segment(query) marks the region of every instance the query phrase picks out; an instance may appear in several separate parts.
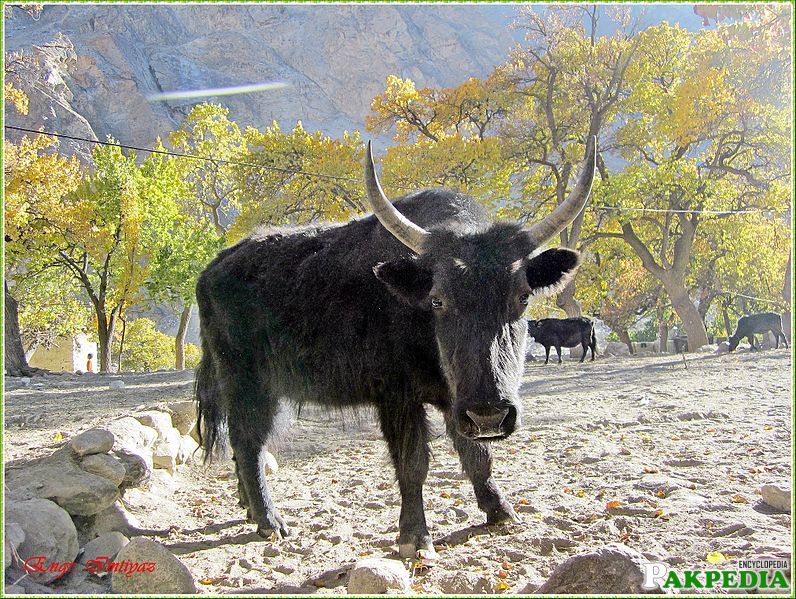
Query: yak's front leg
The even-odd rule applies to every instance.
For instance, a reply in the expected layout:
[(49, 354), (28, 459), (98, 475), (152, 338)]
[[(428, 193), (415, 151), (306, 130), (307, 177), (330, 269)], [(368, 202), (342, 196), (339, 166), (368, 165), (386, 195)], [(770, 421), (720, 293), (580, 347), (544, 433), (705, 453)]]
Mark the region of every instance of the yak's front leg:
[(495, 524), (505, 522), (519, 522), (519, 518), (510, 504), (505, 498), (497, 483), (492, 476), (492, 454), (488, 445), (468, 438), (460, 434), (456, 429), (455, 424), (447, 414), (446, 421), (447, 431), (459, 456), (464, 471), (472, 483), (479, 508), (487, 514), (487, 524)]
[(399, 523), (399, 552), (402, 558), (415, 558), (419, 550), (434, 552), (433, 544), (427, 527), (423, 505), (422, 488), (427, 476), (429, 460), (428, 427), (425, 408), (420, 404), (410, 404), (399, 402), (381, 407), (379, 411), (380, 424), (384, 436), (387, 441), (399, 484), (402, 502)]

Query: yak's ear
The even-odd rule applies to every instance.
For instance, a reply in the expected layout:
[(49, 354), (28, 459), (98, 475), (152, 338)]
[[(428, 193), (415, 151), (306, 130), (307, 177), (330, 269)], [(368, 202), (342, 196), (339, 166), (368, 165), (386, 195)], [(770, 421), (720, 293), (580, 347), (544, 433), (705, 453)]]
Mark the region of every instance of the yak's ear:
[(527, 264), (526, 269), (527, 281), (534, 295), (549, 295), (558, 292), (565, 287), (574, 275), (580, 261), (580, 256), (578, 252), (563, 248), (555, 248), (546, 251), (530, 259)]
[(376, 264), (373, 269), (375, 276), (395, 295), (408, 304), (417, 307), (421, 307), (425, 305), (433, 284), (433, 277), (431, 271), (419, 265), (415, 259), (402, 258), (393, 261)]

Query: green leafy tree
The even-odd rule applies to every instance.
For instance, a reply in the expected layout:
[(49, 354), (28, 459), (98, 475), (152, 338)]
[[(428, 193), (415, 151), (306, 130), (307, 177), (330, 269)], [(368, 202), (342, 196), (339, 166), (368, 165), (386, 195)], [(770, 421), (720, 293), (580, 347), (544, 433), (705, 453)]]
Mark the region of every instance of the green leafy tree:
[(183, 170), (177, 159), (157, 154), (153, 154), (139, 169), (138, 190), (147, 214), (142, 229), (142, 241), (149, 259), (147, 277), (144, 283), (151, 298), (157, 301), (164, 301), (179, 314), (179, 323), (174, 343), (175, 369), (182, 370), (186, 367), (185, 342), (193, 304), (198, 276), (223, 246), (223, 236), (219, 234), (210, 212), (197, 208), (201, 201), (195, 196), (195, 187), (183, 178)]
[[(791, 137), (788, 113), (779, 93), (789, 91), (788, 67), (785, 63), (772, 70), (768, 64), (785, 38), (762, 47), (742, 42), (753, 23), (744, 22), (693, 34), (665, 24), (643, 31), (637, 59), (627, 76), (635, 83), (616, 137), (629, 164), (601, 186), (597, 193), (602, 204), (637, 211), (616, 211), (601, 236), (622, 239), (635, 252), (646, 270), (661, 282), (689, 338), (689, 347), (693, 350), (708, 342), (704, 320), (689, 291), (689, 281), (696, 269), (695, 257), (715, 265), (722, 257), (706, 251), (719, 245), (702, 242), (705, 234), (714, 235), (726, 225), (709, 222), (731, 218), (723, 211), (764, 209), (783, 214), (790, 202), (790, 165), (785, 158)], [(756, 84), (764, 82), (769, 86), (763, 93)]]
[[(64, 197), (77, 189), (81, 179), (79, 164), (75, 158), (67, 159), (57, 154), (57, 141), (51, 137), (38, 135), (23, 137), (16, 143), (4, 139), (4, 208), (5, 230), (5, 370), (14, 376), (31, 375), (36, 371), (27, 365), (24, 347), (33, 348), (40, 343), (49, 344), (55, 336), (70, 333), (69, 326), (78, 325), (86, 314), (75, 294), (76, 285), (65, 282), (61, 266), (49, 251), (46, 242), (47, 231), (51, 230), (46, 216), (58, 210)], [(49, 324), (56, 325), (53, 329), (48, 329)]]
[[(335, 139), (317, 131), (313, 133), (306, 131), (300, 122), (289, 132), (283, 132), (275, 122), (263, 132), (249, 127), (244, 134), (248, 150), (241, 158), (245, 165), (236, 168), (235, 177), (240, 194), (240, 212), (230, 231), (230, 240), (238, 239), (250, 233), (255, 227), (265, 225), (304, 224), (320, 220), (331, 221), (348, 219), (353, 215), (365, 212), (364, 191), (360, 180), (365, 148), (357, 131), (353, 134), (344, 133), (342, 139)], [(327, 176), (319, 177), (307, 173), (319, 173)]]

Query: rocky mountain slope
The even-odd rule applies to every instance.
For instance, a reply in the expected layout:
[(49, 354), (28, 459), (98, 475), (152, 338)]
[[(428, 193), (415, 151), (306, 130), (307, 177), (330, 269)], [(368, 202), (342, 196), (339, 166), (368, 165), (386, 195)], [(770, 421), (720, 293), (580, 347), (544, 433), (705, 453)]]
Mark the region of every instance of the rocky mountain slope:
[(177, 127), (196, 100), (150, 101), (147, 96), (163, 91), (199, 89), (277, 81), (287, 84), (283, 89), (222, 98), (236, 121), (262, 128), (277, 120), (288, 129), (300, 118), (306, 127), (337, 134), (346, 129), (362, 129), (372, 98), (381, 91), (389, 73), (412, 78), (421, 86), (455, 85), (470, 76), (483, 75), (504, 59), (517, 34), (509, 28), (517, 7), (505, 6), (421, 6), (117, 5), (46, 5), (37, 19), (17, 9), (6, 7), (6, 52), (21, 50), (39, 56), (43, 69), (27, 86), (32, 99), (30, 115), (8, 119), (14, 124), (55, 129), (68, 134), (102, 138), (109, 134), (124, 142), (148, 146), (158, 136)]

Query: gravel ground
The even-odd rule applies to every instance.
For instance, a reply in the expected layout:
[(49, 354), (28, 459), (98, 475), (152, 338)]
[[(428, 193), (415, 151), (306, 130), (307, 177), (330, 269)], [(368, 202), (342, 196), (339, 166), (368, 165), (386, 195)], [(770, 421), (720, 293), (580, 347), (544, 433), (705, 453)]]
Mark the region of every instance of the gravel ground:
[[(495, 475), (521, 517), (521, 524), (486, 528), (468, 481), (464, 479), (438, 417), (425, 501), (430, 528), (441, 557), (437, 567), (412, 572), (413, 589), (420, 593), (509, 593), (533, 590), (567, 555), (616, 541), (683, 569), (705, 568), (707, 553), (722, 552), (730, 568), (734, 559), (792, 551), (791, 515), (776, 512), (760, 501), (759, 488), (768, 481), (791, 485), (792, 425), (791, 353), (783, 349), (762, 352), (688, 356), (655, 355), (546, 366), (529, 362), (521, 394), (525, 407), (524, 427), (506, 441), (495, 445)], [(281, 468), (269, 481), (278, 507), (292, 529), (292, 536), (277, 543), (256, 537), (235, 497), (236, 485), (231, 462), (180, 467), (174, 477), (156, 476), (148, 488), (129, 490), (123, 500), (151, 537), (163, 543), (183, 560), (199, 583), (200, 593), (344, 593), (348, 567), (363, 556), (395, 557), (399, 495), (383, 440), (370, 413), (341, 420), (338, 415), (306, 410), (273, 449)], [(59, 432), (65, 438), (146, 406), (191, 398), (193, 373), (115, 374), (127, 384), (123, 390), (109, 390), (106, 375), (70, 375), (35, 377), (27, 388), (17, 379), (5, 379), (4, 463), (49, 453)], [(77, 591), (66, 579), (58, 592)]]

